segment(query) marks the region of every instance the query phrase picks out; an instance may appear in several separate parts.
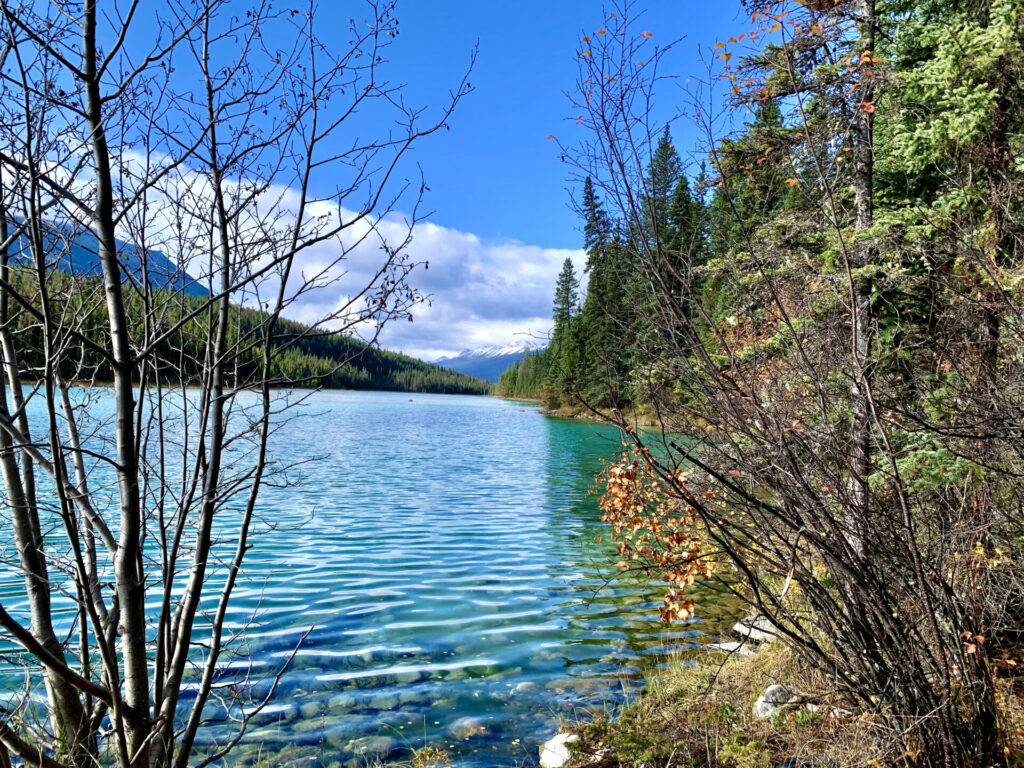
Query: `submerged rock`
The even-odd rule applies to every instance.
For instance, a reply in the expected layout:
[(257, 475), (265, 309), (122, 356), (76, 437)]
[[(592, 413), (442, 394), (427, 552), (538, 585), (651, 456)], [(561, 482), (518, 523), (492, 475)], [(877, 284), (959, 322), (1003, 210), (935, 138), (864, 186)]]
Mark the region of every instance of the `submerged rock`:
[(545, 688), (553, 691), (558, 695), (564, 695), (568, 690), (568, 682), (564, 679), (554, 679), (545, 684)]
[(399, 684), (406, 685), (416, 683), (428, 677), (428, 673), (417, 671), (413, 671), (409, 672), (402, 672), (396, 675), (396, 679)]
[(376, 697), (370, 702), (368, 707), (380, 711), (386, 711), (396, 709), (400, 704), (400, 696), (394, 692)]
[(414, 690), (402, 690), (399, 694), (399, 704), (402, 705), (414, 703), (420, 704), (430, 702), (431, 699), (430, 694), (424, 691)]
[(462, 717), (452, 723), (449, 727), (449, 731), (454, 738), (458, 740), (465, 740), (477, 735), (482, 734), (486, 732), (486, 728), (482, 721), (477, 718), (471, 717)]
[(341, 693), (330, 698), (328, 702), (328, 711), (332, 713), (345, 713), (354, 708), (357, 703), (357, 699), (354, 695), (346, 693)]
[(541, 745), (539, 764), (541, 768), (561, 768), (569, 761), (571, 756), (568, 745), (579, 740), (579, 735), (565, 732), (559, 732), (551, 739)]
[(370, 736), (353, 740), (348, 746), (348, 750), (358, 755), (363, 755), (372, 756), (383, 759), (387, 757), (396, 747), (396, 743), (395, 739), (385, 736)]
[(322, 718), (316, 718), (318, 719), (301, 720), (289, 726), (290, 732), (295, 734), (319, 731), (324, 729), (326, 721)]

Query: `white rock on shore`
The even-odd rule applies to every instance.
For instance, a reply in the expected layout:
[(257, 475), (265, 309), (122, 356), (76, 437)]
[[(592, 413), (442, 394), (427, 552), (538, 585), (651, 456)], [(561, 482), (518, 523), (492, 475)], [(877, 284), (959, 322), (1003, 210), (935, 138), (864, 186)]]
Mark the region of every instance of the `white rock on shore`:
[(791, 705), (795, 701), (799, 699), (800, 695), (798, 691), (790, 686), (782, 684), (775, 684), (768, 687), (762, 695), (758, 698), (753, 706), (753, 715), (759, 719), (767, 719)]
[(755, 652), (744, 639), (744, 641), (725, 641), (717, 643), (706, 644), (704, 647), (708, 652), (723, 652), (729, 654), (738, 654), (744, 656), (752, 656)]
[(733, 626), (732, 632), (746, 639), (756, 643), (763, 643), (770, 642), (776, 639), (777, 635), (776, 631), (769, 621), (764, 616), (752, 616), (740, 620)]
[(555, 736), (540, 747), (540, 768), (561, 768), (568, 762), (571, 757), (568, 744), (578, 741), (579, 735), (559, 731)]

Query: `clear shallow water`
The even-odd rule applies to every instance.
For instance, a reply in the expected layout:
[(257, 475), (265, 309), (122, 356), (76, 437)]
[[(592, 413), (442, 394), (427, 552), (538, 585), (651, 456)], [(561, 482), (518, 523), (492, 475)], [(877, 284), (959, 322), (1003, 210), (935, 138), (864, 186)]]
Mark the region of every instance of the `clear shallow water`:
[[(371, 758), (400, 759), (424, 744), (446, 748), (456, 766), (536, 764), (538, 743), (553, 735), (560, 718), (574, 719), (636, 691), (641, 668), (720, 632), (733, 613), (706, 600), (699, 605), (704, 621), (668, 627), (657, 620), (660, 591), (618, 577), (591, 489), (602, 458), (611, 458), (619, 447), (617, 432), (589, 423), (547, 419), (527, 405), (488, 398), (328, 391), (317, 395), (274, 437), (277, 452), (292, 460), (321, 457), (291, 473), (298, 486), (264, 491), (260, 513), (277, 528), (259, 533), (247, 558), (245, 580), (236, 590), (230, 619), (236, 626), (250, 621), (247, 644), (254, 676), (271, 672), (291, 654), (303, 632), (313, 626), (267, 708), (257, 718), (229, 762), (365, 765)], [(207, 729), (206, 747), (228, 736), (228, 729)], [(241, 670), (225, 667), (224, 682)]]

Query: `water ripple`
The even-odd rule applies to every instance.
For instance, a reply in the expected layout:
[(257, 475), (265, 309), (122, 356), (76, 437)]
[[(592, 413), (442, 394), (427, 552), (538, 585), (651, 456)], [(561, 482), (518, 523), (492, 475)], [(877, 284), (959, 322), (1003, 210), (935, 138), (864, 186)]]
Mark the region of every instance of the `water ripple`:
[[(478, 768), (536, 761), (536, 744), (552, 734), (560, 717), (580, 714), (635, 691), (640, 670), (717, 632), (731, 611), (703, 602), (704, 622), (669, 628), (657, 621), (658, 590), (615, 574), (612, 550), (593, 541), (604, 532), (591, 490), (594, 476), (620, 446), (616, 432), (590, 424), (546, 419), (530, 408), (489, 398), (330, 392), (312, 397), (301, 416), (282, 426), (274, 442), (290, 462), (326, 455), (327, 460), (300, 465), (292, 487), (269, 489), (261, 496), (259, 514), (275, 528), (257, 531), (227, 619), (230, 629), (246, 631), (239, 658), (227, 658), (218, 671), (219, 684), (245, 679), (262, 696), (279, 667), (295, 654), (270, 704), (257, 715), (231, 763), (363, 767), (371, 757), (408, 758), (411, 748), (431, 744), (447, 749), (458, 768)], [(204, 729), (200, 749), (210, 748), (232, 735), (228, 724)], [(16, 603), (18, 591), (0, 579), (0, 594)], [(222, 555), (234, 547), (226, 531)], [(298, 639), (312, 626), (312, 631), (296, 653)], [(194, 682), (188, 682), (184, 697), (194, 696)]]

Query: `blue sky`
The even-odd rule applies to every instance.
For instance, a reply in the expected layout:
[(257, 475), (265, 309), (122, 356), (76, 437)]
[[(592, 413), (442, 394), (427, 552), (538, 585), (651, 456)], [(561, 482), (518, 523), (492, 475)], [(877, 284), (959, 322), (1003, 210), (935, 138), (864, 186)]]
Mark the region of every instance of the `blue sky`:
[[(409, 281), (432, 298), (430, 305), (417, 308), (414, 323), (395, 322), (380, 336), (380, 345), (428, 360), (485, 344), (506, 344), (525, 337), (544, 338), (551, 327), (551, 301), (557, 274), (567, 256), (583, 271), (581, 223), (570, 206), (569, 167), (560, 161), (557, 143), (546, 138), (553, 133), (566, 145), (574, 144), (575, 116), (566, 92), (575, 86), (580, 38), (605, 25), (608, 11), (599, 0), (524, 0), (516, 4), (483, 0), (397, 0), (400, 33), (385, 53), (384, 76), (393, 83), (405, 83), (404, 100), (435, 114), (464, 75), (475, 47), (479, 52), (471, 79), (474, 91), (462, 101), (445, 130), (419, 141), (409, 160), (420, 165), (429, 189), (422, 209), (432, 212), (427, 222), (417, 226), (410, 251), (414, 259), (430, 261), (430, 270), (415, 270)], [(642, 13), (641, 28), (652, 32), (654, 45), (677, 41), (662, 69), (683, 79), (701, 73), (714, 45), (745, 27), (739, 0), (637, 0), (631, 14)], [(319, 0), (318, 32), (324, 42), (346, 51), (349, 41), (349, 20), (369, 15), (364, 0)], [(295, 302), (287, 311), (295, 320), (315, 322), (346, 301), (344, 286), (337, 284)], [(338, 140), (354, 143), (353, 129), (378, 136), (389, 128), (368, 111)], [(674, 118), (683, 100), (673, 83), (661, 91), (658, 120)], [(699, 142), (685, 120), (673, 125), (674, 143), (684, 156)], [(228, 11), (247, 7), (248, 0), (233, 0)], [(407, 163), (402, 175), (415, 177), (415, 166)], [(163, 0), (153, 0), (149, 7), (159, 14)], [(269, 39), (287, 50), (291, 41)], [(143, 50), (150, 37), (139, 35)], [(312, 256), (328, 262), (330, 253)]]
[[(412, 244), (417, 256), (431, 259), (431, 269), (412, 278), (433, 296), (433, 305), (417, 314), (417, 321), (384, 333), (383, 345), (428, 358), (487, 343), (504, 344), (522, 334), (543, 335), (550, 325), (550, 303), (556, 274), (567, 254), (582, 265), (580, 222), (569, 207), (568, 172), (549, 133), (571, 141), (574, 125), (565, 91), (573, 86), (577, 72), (575, 55), (581, 35), (602, 26), (606, 13), (597, 0), (531, 0), (514, 4), (463, 0), (402, 0), (397, 8), (401, 31), (389, 53), (390, 76), (407, 84), (409, 100), (429, 104), (458, 82), (477, 43), (480, 51), (471, 79), (474, 89), (451, 120), (451, 131), (428, 138), (414, 152), (431, 190), (426, 200), (433, 227)], [(683, 37), (670, 58), (674, 72), (682, 77), (702, 71), (698, 46), (706, 53), (719, 40), (735, 32), (742, 13), (737, 0), (710, 2), (650, 0), (635, 7), (645, 13), (643, 25), (662, 43)], [(673, 132), (680, 151), (696, 143), (683, 122)], [(666, 120), (676, 111), (670, 88), (663, 107)]]
[[(428, 103), (455, 83), (467, 64), (472, 47), (479, 41), (479, 58), (471, 79), (476, 91), (461, 104), (448, 133), (431, 139), (416, 150), (431, 189), (430, 207), (437, 212), (433, 221), (487, 238), (511, 238), (546, 247), (576, 248), (580, 241), (576, 220), (569, 208), (565, 169), (547, 135), (571, 136), (573, 125), (565, 92), (574, 84), (576, 73), (575, 53), (581, 35), (601, 25), (605, 15), (597, 0), (534, 0), (513, 4), (459, 0), (403, 0), (397, 9), (402, 31), (390, 53), (392, 74), (407, 83), (411, 99)], [(734, 0), (706, 2), (652, 0), (637, 5), (645, 14), (644, 24), (665, 42), (685, 36), (672, 61), (699, 71), (696, 45), (713, 46), (722, 34), (735, 29), (740, 4)], [(686, 146), (685, 136), (678, 136), (677, 144)], [(665, 104), (666, 117), (671, 115), (672, 105)]]

